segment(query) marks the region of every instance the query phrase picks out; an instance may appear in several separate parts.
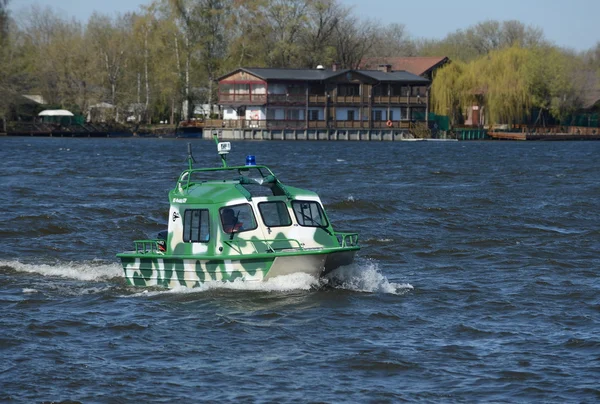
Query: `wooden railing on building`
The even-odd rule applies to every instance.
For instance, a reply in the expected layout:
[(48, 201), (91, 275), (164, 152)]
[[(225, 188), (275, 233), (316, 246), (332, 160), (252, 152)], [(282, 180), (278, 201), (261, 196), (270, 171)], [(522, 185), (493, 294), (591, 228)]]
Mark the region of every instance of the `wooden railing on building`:
[(421, 97), (413, 96), (410, 97), (406, 96), (375, 96), (371, 99), (373, 99), (373, 104), (418, 104), (425, 103), (426, 99), (425, 97)]
[[(219, 94), (219, 104), (248, 105), (262, 105), (266, 104), (283, 105), (305, 105), (307, 101), (307, 96), (304, 94), (296, 94), (292, 95), (288, 94)], [(373, 96), (371, 101), (373, 106), (395, 104), (413, 105), (426, 103), (426, 97), (408, 96)], [(369, 104), (369, 96), (351, 95), (353, 96), (330, 96), (329, 101), (330, 105), (335, 106), (336, 104), (341, 106), (345, 105), (360, 104), (366, 105)], [(328, 103), (328, 95), (308, 95), (308, 102), (310, 104), (315, 104), (324, 105)]]
[(327, 96), (325, 95), (309, 95), (309, 100), (307, 101), (311, 104), (325, 104), (327, 101)]
[(224, 104), (231, 103), (236, 104), (257, 105), (266, 103), (267, 98), (267, 94), (219, 94), (219, 103)]
[(268, 103), (271, 104), (302, 104), (302, 105), (306, 103), (306, 94), (295, 94), (291, 95), (285, 94), (268, 94)]
[(220, 128), (231, 129), (272, 129), (276, 130), (283, 129), (293, 129), (297, 130), (312, 129), (385, 129), (391, 130), (396, 129), (410, 129), (411, 121), (392, 121), (389, 123), (385, 121), (374, 121), (370, 123), (366, 120), (362, 121), (331, 121), (328, 123), (325, 121), (285, 120), (249, 120), (243, 119), (241, 120), (206, 120), (203, 127), (214, 129)]
[(366, 103), (369, 99), (364, 99), (359, 95), (350, 95), (346, 96), (338, 95), (337, 97), (333, 97), (332, 99), (334, 103), (339, 104), (358, 104), (362, 102)]

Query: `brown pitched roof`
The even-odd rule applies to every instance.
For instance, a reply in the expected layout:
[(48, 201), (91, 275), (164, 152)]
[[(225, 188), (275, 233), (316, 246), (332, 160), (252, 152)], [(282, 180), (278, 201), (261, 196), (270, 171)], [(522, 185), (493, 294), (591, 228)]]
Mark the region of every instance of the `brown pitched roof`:
[(386, 64), (391, 65), (393, 71), (399, 71), (403, 70), (418, 75), (422, 75), (428, 72), (434, 68), (442, 65), (449, 60), (447, 57), (371, 57), (369, 58), (364, 58), (360, 64), (360, 68), (365, 69), (377, 69), (379, 65)]

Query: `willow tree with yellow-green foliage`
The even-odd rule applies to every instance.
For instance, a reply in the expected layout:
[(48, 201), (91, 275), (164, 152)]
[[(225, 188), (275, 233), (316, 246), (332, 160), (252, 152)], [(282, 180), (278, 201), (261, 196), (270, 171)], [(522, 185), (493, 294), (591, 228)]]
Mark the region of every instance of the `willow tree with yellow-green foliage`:
[(577, 106), (576, 82), (567, 55), (554, 48), (544, 47), (529, 49), (513, 46), (508, 48), (493, 51), (469, 63), (452, 63), (439, 70), (432, 83), (432, 105), (434, 112), (443, 115), (449, 115), (454, 123), (458, 123), (461, 113), (474, 104), (482, 106), (486, 125), (519, 123), (529, 116), (533, 107), (539, 110), (542, 117), (545, 110), (556, 119), (561, 119)]

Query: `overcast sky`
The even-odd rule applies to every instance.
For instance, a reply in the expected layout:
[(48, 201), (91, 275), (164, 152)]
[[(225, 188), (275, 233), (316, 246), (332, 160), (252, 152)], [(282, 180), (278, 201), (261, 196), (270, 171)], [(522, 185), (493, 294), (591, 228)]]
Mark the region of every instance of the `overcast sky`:
[[(491, 19), (501, 21), (514, 19), (543, 29), (546, 38), (560, 46), (583, 50), (591, 49), (600, 39), (600, 0), (504, 0), (500, 1), (478, 0), (429, 0), (425, 1), (381, 0), (338, 0), (343, 4), (354, 8), (355, 15), (381, 22), (382, 24), (397, 23), (404, 24), (411, 38), (430, 38), (441, 39), (451, 32), (466, 28), (479, 22)], [(149, 4), (150, 0), (10, 0), (10, 8), (17, 16), (19, 10), (26, 9), (35, 4), (51, 7), (57, 11), (85, 22), (94, 10), (108, 15), (138, 10), (140, 5)]]

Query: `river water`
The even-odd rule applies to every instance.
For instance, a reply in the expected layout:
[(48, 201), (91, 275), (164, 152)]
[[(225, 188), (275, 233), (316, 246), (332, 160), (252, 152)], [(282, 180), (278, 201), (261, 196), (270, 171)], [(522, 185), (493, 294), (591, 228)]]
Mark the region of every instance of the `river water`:
[[(284, 183), (317, 191), (337, 231), (359, 231), (362, 248), (355, 263), (325, 280), (293, 275), (261, 284), (206, 285), (196, 290), (147, 290), (127, 286), (115, 254), (132, 248), (132, 240), (151, 237), (165, 227), (168, 206), (167, 193), (186, 164), (186, 141), (171, 139), (0, 138), (0, 235), (3, 247), (0, 265), (0, 402), (72, 401), (85, 403), (226, 401), (231, 402), (598, 402), (600, 396), (600, 142), (234, 142), (230, 162), (243, 164), (245, 154), (254, 154), (259, 164), (268, 164)], [(214, 142), (191, 140), (198, 166), (216, 166), (218, 161)]]

